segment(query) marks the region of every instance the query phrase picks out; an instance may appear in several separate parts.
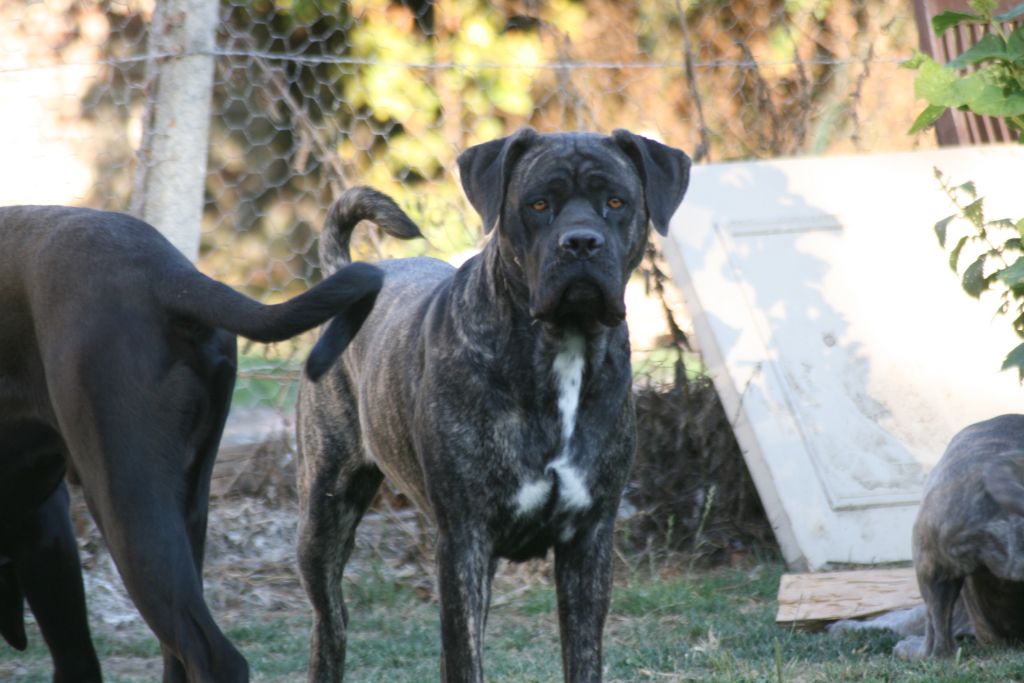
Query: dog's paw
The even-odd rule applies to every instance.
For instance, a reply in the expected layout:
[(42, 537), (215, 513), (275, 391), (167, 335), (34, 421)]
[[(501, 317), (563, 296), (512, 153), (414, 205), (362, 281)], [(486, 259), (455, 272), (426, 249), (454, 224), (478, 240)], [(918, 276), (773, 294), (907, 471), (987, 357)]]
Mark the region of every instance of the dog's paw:
[(831, 623), (826, 626), (826, 632), (832, 636), (840, 636), (850, 632), (864, 630), (865, 627), (861, 621), (850, 619), (843, 619), (838, 621)]
[(910, 661), (925, 658), (925, 637), (921, 636), (911, 636), (900, 641), (893, 647), (893, 656), (899, 659)]

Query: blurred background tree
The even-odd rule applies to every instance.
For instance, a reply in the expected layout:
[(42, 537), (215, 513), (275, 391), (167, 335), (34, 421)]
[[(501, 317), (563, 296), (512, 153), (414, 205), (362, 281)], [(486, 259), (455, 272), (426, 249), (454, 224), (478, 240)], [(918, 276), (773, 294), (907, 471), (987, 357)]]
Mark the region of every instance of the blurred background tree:
[[(916, 44), (911, 7), (875, 0), (629, 0), (350, 0), (222, 0), (201, 264), (205, 271), (271, 300), (291, 296), (317, 277), (314, 243), (326, 208), (345, 185), (366, 182), (394, 195), (423, 227), (429, 241), (398, 244), (369, 235), (354, 245), (359, 257), (420, 253), (452, 258), (479, 245), (480, 227), (455, 182), (454, 159), (465, 147), (531, 125), (543, 130), (629, 128), (687, 150), (699, 161), (906, 147), (898, 135), (910, 95), (889, 124), (879, 112), (900, 104), (894, 65)], [(128, 134), (145, 101), (145, 37), (152, 0), (68, 2), (54, 55), (67, 57), (92, 40), (104, 72), (83, 100), (83, 113), (102, 139), (91, 206), (127, 208), (137, 134)], [(107, 22), (102, 33), (89, 28), (99, 21)]]

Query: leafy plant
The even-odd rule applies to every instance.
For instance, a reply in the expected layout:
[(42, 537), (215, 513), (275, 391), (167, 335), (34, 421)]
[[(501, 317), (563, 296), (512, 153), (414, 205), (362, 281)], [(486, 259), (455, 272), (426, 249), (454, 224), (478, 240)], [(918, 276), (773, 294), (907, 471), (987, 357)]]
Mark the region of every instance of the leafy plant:
[[(1024, 218), (1016, 221), (1009, 219), (985, 220), (983, 198), (978, 196), (974, 182), (969, 182), (955, 186), (948, 182), (940, 170), (935, 168), (936, 177), (958, 211), (937, 222), (934, 227), (941, 247), (946, 248), (951, 224), (961, 219), (970, 226), (971, 231), (957, 239), (950, 249), (949, 264), (953, 272), (958, 272), (962, 253), (969, 244), (979, 247), (976, 258), (962, 271), (962, 288), (972, 297), (979, 298), (983, 292), (994, 289), (999, 291), (1000, 303), (997, 313), (1013, 315), (1012, 325), (1018, 336), (1024, 338)], [(1024, 382), (1024, 342), (1007, 354), (1002, 369), (1017, 368), (1020, 380)]]
[(945, 11), (933, 17), (932, 26), (936, 36), (941, 37), (946, 31), (963, 23), (978, 25), (987, 32), (981, 40), (946, 65), (941, 65), (932, 58), (919, 52), (903, 65), (908, 68), (919, 70), (915, 83), (915, 94), (929, 103), (913, 123), (909, 133), (916, 133), (929, 127), (949, 108), (968, 110), (981, 115), (1004, 118), (1009, 126), (1020, 134), (1024, 132), (1024, 24), (1008, 34), (1002, 25), (1024, 15), (1024, 3), (1004, 13), (994, 14), (997, 0), (972, 0), (968, 3), (974, 12)]
[[(1020, 142), (1024, 143), (1024, 23), (1009, 34), (1002, 24), (1024, 17), (1024, 3), (1002, 14), (995, 14), (997, 0), (970, 0), (969, 5), (974, 12), (945, 11), (932, 18), (932, 28), (940, 39), (946, 31), (963, 23), (981, 26), (985, 33), (978, 42), (946, 65), (941, 65), (928, 56), (918, 52), (902, 66), (920, 71), (915, 79), (915, 94), (929, 103), (910, 127), (911, 135), (931, 126), (947, 109), (952, 108), (1004, 119), (1011, 130), (1016, 131)], [(970, 296), (978, 298), (987, 290), (998, 289), (1001, 302), (997, 313), (1013, 315), (1012, 325), (1018, 336), (1024, 339), (1024, 220), (1005, 219), (985, 221), (983, 201), (972, 182), (954, 186), (947, 182), (939, 169), (935, 169), (936, 177), (958, 211), (934, 224), (940, 246), (946, 248), (948, 227), (957, 219), (965, 220), (973, 231), (958, 238), (950, 250), (949, 263), (954, 272), (958, 272), (961, 253), (969, 243), (980, 247), (978, 255), (961, 273), (962, 286)], [(1003, 369), (1017, 368), (1020, 380), (1024, 383), (1024, 346), (1023, 342), (1013, 349), (1004, 360)]]

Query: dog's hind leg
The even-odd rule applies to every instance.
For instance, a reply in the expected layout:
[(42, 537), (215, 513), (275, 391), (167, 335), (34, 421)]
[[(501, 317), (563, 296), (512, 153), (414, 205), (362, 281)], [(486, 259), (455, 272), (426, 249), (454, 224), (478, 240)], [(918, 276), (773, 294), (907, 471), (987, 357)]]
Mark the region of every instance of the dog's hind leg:
[(382, 472), (365, 458), (359, 424), (357, 403), (346, 376), (335, 375), (316, 385), (303, 384), (300, 388), (297, 413), (298, 461), (297, 473), (300, 513), (298, 548), (298, 564), (301, 581), (313, 607), (313, 623), (310, 641), (308, 681), (318, 683), (333, 683), (343, 680), (346, 651), (348, 617), (342, 582), (344, 570), (354, 548), (356, 528), (384, 479)]
[(34, 615), (53, 658), (55, 681), (82, 683), (101, 681), (100, 666), (90, 638), (78, 549), (70, 523), (68, 491), (62, 483), (46, 501), (39, 506), (17, 531), (25, 541), (17, 544), (12, 554), (15, 574)]
[(128, 315), (111, 320), (99, 320), (68, 348), (52, 350), (47, 363), (49, 382), (56, 387), (76, 387), (77, 392), (51, 390), (54, 408), (91, 511), (102, 532), (130, 596), (161, 643), (166, 660), (174, 664), (163, 671), (165, 683), (240, 683), (249, 679), (245, 660), (218, 628), (204, 602), (194, 539), (206, 516), (187, 518), (195, 509), (193, 498), (204, 490), (190, 485), (189, 478), (195, 473), (198, 443), (189, 443), (195, 427), (209, 408), (207, 384), (198, 381), (194, 369), (173, 360), (177, 357), (158, 346), (140, 346), (134, 341), (159, 339), (164, 331), (143, 328), (144, 323)]
[[(90, 508), (99, 525), (127, 589), (140, 612), (161, 643), (168, 666), (164, 673), (164, 683), (195, 682), (225, 683), (248, 681), (248, 671), (245, 661), (216, 625), (205, 603), (185, 511), (185, 495), (178, 477), (159, 474), (134, 478), (123, 473), (124, 468), (113, 467), (102, 473), (82, 470), (83, 484), (90, 490), (104, 492), (89, 497)], [(153, 458), (169, 465), (173, 459), (156, 444), (133, 439), (111, 445), (107, 453), (117, 452), (116, 459)]]
[[(185, 491), (185, 521), (197, 578), (202, 586), (211, 478), (223, 430), (226, 423), (236, 376), (236, 343), (234, 335), (219, 330), (204, 344), (196, 346), (201, 360), (193, 365), (193, 370), (201, 375), (201, 385), (206, 395), (190, 442), (195, 444), (194, 453), (184, 477)], [(184, 665), (172, 648), (162, 644), (164, 663), (164, 677), (166, 681), (188, 681)]]
[(302, 503), (299, 534), (298, 559), (301, 579), (315, 612), (310, 647), (308, 680), (317, 683), (332, 683), (343, 680), (346, 650), (348, 615), (344, 600), (342, 581), (344, 569), (354, 547), (356, 528), (384, 478), (377, 467), (362, 465), (340, 476), (339, 461), (330, 453), (317, 453), (318, 463), (328, 471), (320, 470), (300, 499)]

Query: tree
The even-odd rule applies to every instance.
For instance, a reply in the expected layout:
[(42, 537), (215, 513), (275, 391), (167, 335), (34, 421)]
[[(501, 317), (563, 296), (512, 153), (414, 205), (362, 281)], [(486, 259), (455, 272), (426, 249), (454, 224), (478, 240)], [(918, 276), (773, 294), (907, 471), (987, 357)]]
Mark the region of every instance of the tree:
[[(938, 36), (958, 24), (967, 23), (982, 26), (987, 32), (980, 41), (948, 64), (940, 65), (928, 56), (918, 53), (905, 66), (920, 70), (915, 80), (915, 93), (929, 103), (910, 129), (912, 134), (928, 128), (949, 108), (957, 108), (983, 115), (1004, 118), (1010, 128), (1017, 131), (1019, 140), (1024, 144), (1024, 24), (1009, 34), (1001, 25), (1024, 15), (1024, 3), (1002, 14), (995, 14), (996, 0), (971, 0), (970, 5), (974, 12), (947, 11), (933, 17), (933, 29)], [(934, 224), (940, 246), (946, 247), (949, 226), (958, 219), (963, 219), (969, 231), (954, 242), (950, 250), (949, 265), (958, 273), (962, 251), (969, 244), (981, 247), (976, 256), (962, 271), (962, 286), (966, 293), (978, 299), (984, 291), (995, 290), (1000, 297), (999, 314), (1011, 316), (1013, 329), (1024, 341), (1024, 219), (986, 220), (983, 201), (972, 182), (953, 187), (936, 168), (936, 176), (956, 208), (957, 212)], [(1024, 382), (1024, 346), (1023, 342), (1009, 352), (1003, 363), (1003, 369), (1017, 368), (1020, 381)]]

